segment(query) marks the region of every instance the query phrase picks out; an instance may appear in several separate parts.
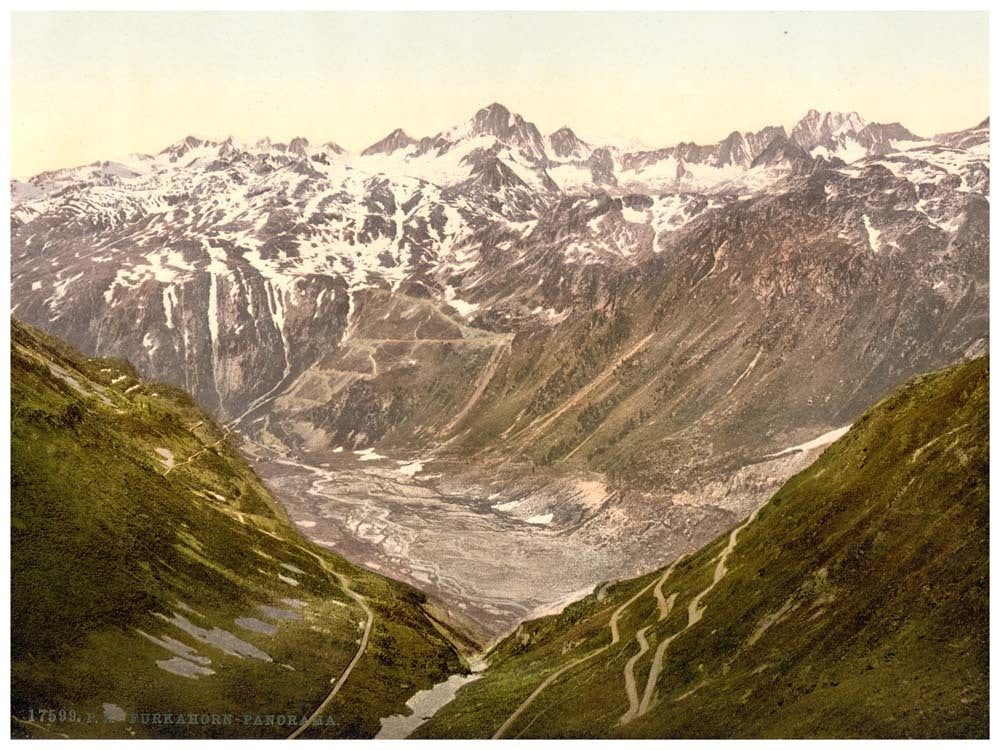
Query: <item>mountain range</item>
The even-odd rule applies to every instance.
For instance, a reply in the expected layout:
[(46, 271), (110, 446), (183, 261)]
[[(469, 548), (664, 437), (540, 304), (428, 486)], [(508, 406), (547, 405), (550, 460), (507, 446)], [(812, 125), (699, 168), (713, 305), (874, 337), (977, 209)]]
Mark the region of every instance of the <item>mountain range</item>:
[[(136, 726), (121, 715), (157, 705), (256, 715), (276, 706), (299, 718), (333, 707), (340, 723), (308, 727), (309, 736), (696, 736), (983, 736), (986, 699), (985, 530), (989, 308), (989, 123), (923, 138), (899, 123), (867, 123), (859, 114), (809, 111), (795, 126), (733, 132), (719, 143), (649, 149), (582, 138), (567, 126), (545, 135), (526, 118), (493, 103), (447, 131), (418, 138), (398, 129), (357, 154), (332, 143), (183, 139), (160, 152), (43, 173), (11, 184), (12, 499), (15, 724), (23, 735), (178, 736), (176, 728)], [(30, 711), (55, 699), (108, 718), (108, 726), (63, 727)], [(287, 726), (263, 725), (252, 736), (287, 736)], [(457, 695), (428, 722), (417, 712)], [(248, 736), (210, 725), (197, 736)]]
[[(529, 612), (599, 581), (648, 570), (706, 542), (757, 506), (865, 409), (906, 377), (983, 353), (988, 343), (989, 121), (960, 132), (920, 139), (901, 124), (869, 124), (856, 113), (809, 113), (788, 132), (778, 125), (731, 135), (719, 143), (645, 150), (587, 142), (566, 126), (546, 136), (523, 117), (493, 103), (455, 127), (421, 139), (397, 130), (357, 155), (330, 143), (184, 139), (161, 152), (38, 175), (12, 184), (12, 313), (90, 353), (127, 358), (142, 376), (181, 386), (242, 436), (260, 471), (292, 502), (338, 454), (353, 455), (366, 470), (413, 466), (412, 491), (443, 499), (434, 518), (326, 513), (302, 519), (315, 539), (331, 533), (360, 545), (357, 560), (431, 591), (487, 638), (504, 634)], [(477, 566), (438, 551), (433, 541), (457, 495), (487, 539)], [(497, 577), (490, 561), (516, 543), (556, 555), (555, 534), (572, 554), (551, 560), (558, 574), (527, 589), (514, 585), (534, 571), (531, 555), (510, 557), (520, 575)], [(474, 600), (458, 581), (473, 581), (484, 600)]]

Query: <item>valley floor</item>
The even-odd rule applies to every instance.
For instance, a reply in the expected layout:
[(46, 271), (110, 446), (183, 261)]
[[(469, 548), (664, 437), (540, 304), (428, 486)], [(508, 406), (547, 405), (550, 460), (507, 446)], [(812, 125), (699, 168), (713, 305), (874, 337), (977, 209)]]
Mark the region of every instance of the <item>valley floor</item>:
[(376, 454), (330, 453), (300, 461), (252, 448), (255, 469), (274, 490), (294, 522), (307, 537), (372, 570), (406, 581), (439, 600), (457, 622), (464, 625), (482, 644), (507, 633), (522, 620), (541, 613), (556, 603), (585, 596), (594, 586), (621, 570), (623, 564), (579, 533), (585, 509), (575, 505), (586, 501), (574, 487), (542, 488), (547, 500), (561, 514), (577, 516), (560, 524), (551, 510), (519, 517), (511, 513), (515, 505), (532, 503), (513, 488), (508, 496), (476, 484), (457, 488), (440, 473), (412, 471), (418, 461), (381, 457)]
[[(371, 449), (355, 452), (339, 450), (296, 454), (284, 448), (245, 442), (242, 449), (258, 473), (267, 481), (303, 535), (370, 569), (411, 584), (430, 595), (444, 607), (448, 617), (482, 645), (494, 642), (525, 620), (554, 613), (591, 592), (600, 582), (639, 575), (695, 550), (745, 516), (737, 507), (714, 505), (718, 498), (678, 498), (614, 491), (594, 477), (563, 477), (516, 466), (497, 467), (479, 466), (427, 456), (383, 456)], [(824, 435), (806, 445), (792, 448), (762, 464), (762, 473), (786, 477), (815, 458), (832, 439)]]

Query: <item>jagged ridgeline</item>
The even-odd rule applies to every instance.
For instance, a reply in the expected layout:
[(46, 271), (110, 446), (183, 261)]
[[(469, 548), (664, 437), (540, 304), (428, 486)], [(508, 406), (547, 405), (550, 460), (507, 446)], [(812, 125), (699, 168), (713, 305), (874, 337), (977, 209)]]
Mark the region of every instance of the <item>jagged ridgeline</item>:
[(360, 569), (298, 536), (262, 483), (229, 442), (228, 434), (178, 388), (140, 381), (127, 361), (86, 358), (59, 341), (12, 320), (11, 386), (12, 444), (12, 730), (16, 737), (283, 737), (294, 731), (287, 717), (308, 717), (320, 706), (361, 649), (346, 682), (321, 713), (324, 725), (307, 728), (305, 737), (365, 737), (377, 733), (380, 717), (401, 712), (410, 695), (464, 668), (441, 623), (430, 620), (422, 593)]
[(809, 468), (794, 477), (749, 520), (669, 568), (602, 588), (558, 615), (526, 623), (494, 649), (485, 676), (462, 689), (418, 734), (429, 737), (988, 737), (988, 359), (984, 358), (911, 380), (869, 410)]

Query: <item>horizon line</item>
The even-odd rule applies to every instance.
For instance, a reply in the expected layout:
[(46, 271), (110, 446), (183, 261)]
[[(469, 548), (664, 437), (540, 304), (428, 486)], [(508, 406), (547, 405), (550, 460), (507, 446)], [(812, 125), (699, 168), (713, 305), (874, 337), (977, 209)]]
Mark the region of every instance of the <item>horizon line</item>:
[[(314, 141), (304, 136), (295, 135), (286, 140), (273, 138), (268, 135), (248, 138), (237, 136), (231, 131), (225, 136), (211, 136), (190, 132), (170, 141), (162, 148), (155, 152), (133, 151), (102, 159), (46, 169), (21, 177), (11, 174), (11, 180), (27, 180), (43, 174), (93, 165), (128, 157), (141, 156), (155, 157), (171, 147), (190, 138), (215, 145), (231, 140), (250, 146), (265, 142), (275, 145), (287, 145), (296, 140), (303, 140), (310, 146), (325, 146), (332, 145), (353, 156), (362, 156), (364, 151), (397, 132), (419, 141), (445, 134), (451, 128), (446, 128), (429, 135), (414, 136), (400, 126), (391, 130), (361, 149), (344, 148), (336, 139), (318, 139)], [(754, 130), (732, 129), (723, 139), (701, 143), (694, 140), (680, 140), (667, 145), (653, 146), (636, 137), (628, 136), (595, 136), (591, 134), (582, 135), (572, 126), (565, 124), (545, 133), (534, 121), (495, 100), (473, 112), (472, 116), (451, 126), (452, 128), (474, 119), (477, 114), (495, 107), (522, 118), (525, 123), (534, 126), (544, 139), (564, 129), (570, 130), (575, 136), (588, 145), (597, 147), (627, 145), (638, 146), (635, 150), (624, 153), (654, 152), (682, 145), (709, 146), (717, 144), (734, 134), (746, 135), (771, 127), (780, 127), (788, 137), (790, 128), (787, 124), (765, 124)], [(811, 108), (792, 124), (791, 129), (811, 114), (854, 114), (863, 119), (866, 125), (907, 125), (899, 120), (876, 121), (866, 119), (862, 113), (855, 109), (822, 110)], [(951, 130), (945, 130), (930, 134), (913, 134), (924, 140), (931, 140), (940, 135), (974, 128), (991, 119), (988, 111), (986, 116), (973, 124)]]

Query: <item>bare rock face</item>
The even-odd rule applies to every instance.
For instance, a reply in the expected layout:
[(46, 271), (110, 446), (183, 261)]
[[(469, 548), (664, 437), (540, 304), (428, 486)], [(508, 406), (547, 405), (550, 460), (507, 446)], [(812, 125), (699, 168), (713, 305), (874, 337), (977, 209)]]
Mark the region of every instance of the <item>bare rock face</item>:
[(771, 141), (763, 151), (755, 157), (751, 163), (751, 167), (770, 167), (782, 165), (791, 165), (793, 169), (801, 170), (803, 164), (809, 164), (811, 160), (807, 152), (793, 140), (781, 135)]
[(614, 160), (609, 150), (605, 148), (599, 148), (592, 151), (588, 161), (591, 172), (591, 179), (595, 185), (609, 185), (613, 186), (617, 184), (617, 179), (614, 172)]
[(401, 149), (416, 145), (417, 141), (406, 134), (401, 128), (398, 128), (383, 139), (362, 151), (362, 155), (387, 154), (391, 154)]
[(526, 157), (540, 160), (544, 158), (545, 148), (541, 134), (533, 123), (527, 122), (519, 115), (512, 113), (502, 105), (495, 103), (482, 109), (474, 116), (471, 129), (471, 136), (484, 135), (495, 137), (501, 142), (519, 149)]
[(870, 123), (858, 134), (858, 142), (865, 146), (869, 154), (880, 155), (890, 153), (897, 150), (898, 146), (907, 142), (915, 142), (923, 140), (897, 122), (888, 124)]
[(950, 133), (939, 134), (934, 137), (935, 142), (958, 149), (973, 149), (979, 146), (988, 145), (990, 134), (990, 119), (988, 117), (974, 128)]
[(549, 137), (550, 148), (553, 155), (559, 159), (586, 159), (591, 149), (588, 144), (583, 141), (568, 127), (564, 127), (552, 133)]

